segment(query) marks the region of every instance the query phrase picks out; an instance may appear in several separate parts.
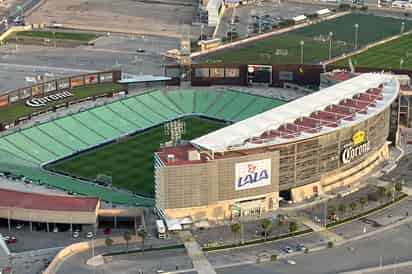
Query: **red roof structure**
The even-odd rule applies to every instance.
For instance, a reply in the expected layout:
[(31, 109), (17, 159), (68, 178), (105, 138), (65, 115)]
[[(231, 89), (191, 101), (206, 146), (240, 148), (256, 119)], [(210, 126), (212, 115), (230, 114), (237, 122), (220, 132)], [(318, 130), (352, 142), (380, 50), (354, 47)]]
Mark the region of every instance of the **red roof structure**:
[(36, 193), (23, 192), (5, 189), (0, 189), (0, 207), (5, 208), (20, 208), (37, 210), (60, 211), (68, 211), (91, 212), (95, 211), (100, 199), (96, 197), (84, 197), (64, 195), (52, 195)]

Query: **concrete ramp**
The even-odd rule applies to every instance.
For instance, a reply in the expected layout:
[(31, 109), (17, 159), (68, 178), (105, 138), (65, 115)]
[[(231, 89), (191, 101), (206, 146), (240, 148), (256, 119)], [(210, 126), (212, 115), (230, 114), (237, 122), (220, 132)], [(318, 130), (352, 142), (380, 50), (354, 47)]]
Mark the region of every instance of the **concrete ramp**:
[(196, 270), (198, 274), (216, 274), (216, 272), (204, 254), (198, 243), (196, 241), (192, 235), (190, 231), (180, 231), (179, 236), (181, 240), (184, 244), (188, 254), (192, 261), (193, 265)]

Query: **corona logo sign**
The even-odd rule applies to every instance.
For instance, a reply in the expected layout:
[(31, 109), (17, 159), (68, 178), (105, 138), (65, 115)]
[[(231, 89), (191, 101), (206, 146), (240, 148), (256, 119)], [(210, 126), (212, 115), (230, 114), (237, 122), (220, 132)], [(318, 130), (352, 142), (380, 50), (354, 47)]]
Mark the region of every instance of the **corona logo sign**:
[(365, 140), (366, 135), (365, 131), (357, 131), (352, 137), (352, 139), (353, 145), (357, 145), (361, 143)]
[(42, 97), (34, 97), (27, 100), (26, 101), (26, 105), (30, 107), (41, 107), (45, 106), (49, 103), (55, 101), (61, 100), (70, 97), (74, 96), (73, 95), (72, 93), (68, 91), (63, 91), (65, 92), (62, 92), (46, 96)]
[(341, 159), (344, 164), (347, 164), (367, 153), (370, 149), (370, 145), (368, 140), (366, 140), (366, 135), (365, 131), (357, 131), (352, 137), (352, 141), (351, 143), (344, 146), (344, 149), (341, 156)]

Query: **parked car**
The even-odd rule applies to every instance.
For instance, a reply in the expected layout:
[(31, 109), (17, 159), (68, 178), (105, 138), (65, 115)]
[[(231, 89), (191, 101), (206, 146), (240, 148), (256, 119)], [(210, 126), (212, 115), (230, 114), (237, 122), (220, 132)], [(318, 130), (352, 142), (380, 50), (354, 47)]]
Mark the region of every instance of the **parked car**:
[(139, 48), (135, 51), (139, 53), (143, 53), (146, 51), (142, 48)]
[(90, 239), (94, 237), (94, 236), (93, 232), (87, 232), (86, 237), (86, 238)]
[(299, 251), (305, 251), (307, 249), (303, 244), (299, 243), (296, 245), (296, 250)]
[(24, 224), (20, 223), (16, 225), (16, 229), (19, 230), (23, 228), (24, 226)]
[(3, 236), (3, 240), (8, 244), (12, 244), (17, 242), (17, 238), (13, 236)]
[(292, 253), (293, 251), (294, 250), (290, 247), (289, 246), (285, 246), (283, 249), (284, 252), (287, 253)]
[(76, 239), (77, 238), (79, 238), (80, 234), (78, 231), (74, 231), (72, 235), (72, 237)]
[(296, 262), (293, 260), (287, 260), (286, 263), (292, 265), (296, 265)]

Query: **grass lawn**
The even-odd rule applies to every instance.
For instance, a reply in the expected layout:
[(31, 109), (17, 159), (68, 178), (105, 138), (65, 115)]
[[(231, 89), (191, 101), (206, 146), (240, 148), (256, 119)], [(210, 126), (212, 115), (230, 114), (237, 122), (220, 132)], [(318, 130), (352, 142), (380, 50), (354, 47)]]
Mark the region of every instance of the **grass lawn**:
[(0, 107), (0, 123), (3, 122), (7, 123), (15, 120), (20, 117), (31, 114), (31, 113), (40, 111), (51, 106), (73, 100), (73, 98), (82, 98), (87, 97), (93, 95), (100, 94), (112, 91), (114, 89), (121, 89), (122, 85), (115, 83), (102, 83), (97, 85), (75, 88), (71, 90), (74, 96), (61, 100), (53, 102), (50, 102), (47, 106), (43, 107), (35, 108), (26, 106), (24, 101), (2, 107)]
[[(355, 24), (359, 24), (358, 35), (358, 45), (361, 46), (398, 34), (401, 29), (401, 23), (405, 21), (405, 31), (412, 29), (412, 21), (398, 19), (387, 17), (383, 17), (366, 14), (354, 13), (345, 16), (311, 25), (279, 35), (253, 42), (240, 47), (228, 50), (224, 50), (201, 58), (203, 61), (221, 63), (231, 63), (235, 64), (244, 63), (253, 64), (260, 63), (300, 63), (301, 53), (300, 41), (304, 40), (304, 63), (316, 63), (328, 59), (329, 51), (329, 32), (333, 32), (332, 47), (332, 55), (336, 56), (354, 49), (355, 37)], [(279, 55), (283, 51), (287, 50), (287, 55)]]
[[(403, 59), (402, 69), (412, 69), (412, 35), (408, 35), (402, 37), (399, 39), (374, 47), (362, 53), (355, 55), (351, 57), (352, 63), (357, 67), (376, 67), (388, 69), (400, 69), (400, 60)], [(338, 61), (332, 65), (337, 65), (348, 66), (348, 58)]]
[[(110, 144), (49, 165), (47, 169), (65, 172), (80, 177), (88, 179), (95, 179), (98, 174), (112, 175), (113, 185), (147, 196), (154, 196), (154, 180), (153, 156), (160, 148), (160, 143), (165, 142), (164, 129), (162, 125), (140, 134), (136, 135), (125, 140)], [(198, 137), (225, 126), (226, 124), (214, 121), (197, 118), (185, 118), (186, 128), (186, 132), (182, 138), (188, 140)]]
[(18, 32), (15, 34), (19, 37), (24, 37), (39, 38), (43, 39), (45, 38), (49, 39), (68, 40), (78, 41), (85, 42), (96, 39), (99, 35), (91, 33), (84, 33), (62, 32), (44, 31), (40, 31), (34, 30), (36, 31), (24, 31)]

